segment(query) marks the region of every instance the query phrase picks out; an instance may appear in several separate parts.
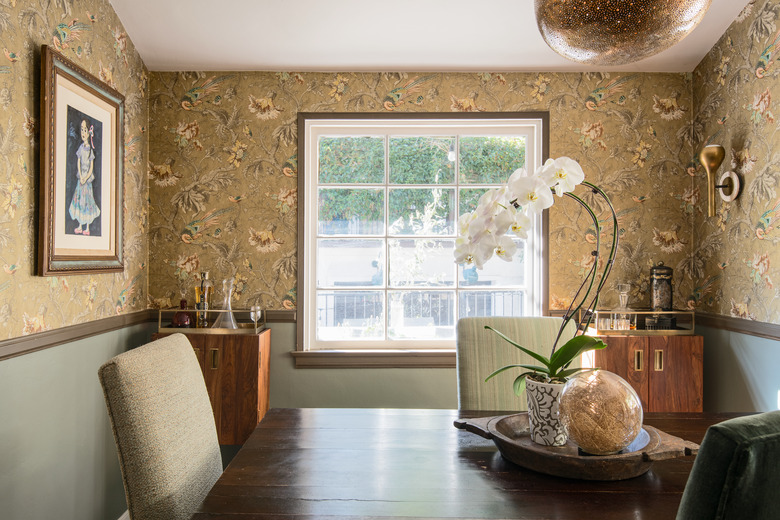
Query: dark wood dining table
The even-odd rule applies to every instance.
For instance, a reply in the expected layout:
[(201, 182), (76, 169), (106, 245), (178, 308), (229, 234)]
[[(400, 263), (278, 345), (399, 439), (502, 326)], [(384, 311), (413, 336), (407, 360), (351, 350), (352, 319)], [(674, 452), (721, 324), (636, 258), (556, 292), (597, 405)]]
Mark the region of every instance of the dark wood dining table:
[[(415, 518), (532, 519), (674, 519), (694, 458), (690, 456), (655, 462), (648, 472), (638, 477), (617, 481), (587, 481), (550, 476), (517, 466), (501, 457), (492, 441), (453, 427), (457, 418), (501, 415), (497, 412), (473, 412), (449, 410), (379, 409), (271, 409), (230, 463), (198, 509), (192, 520), (315, 519), (355, 518), (368, 519)], [(697, 444), (701, 442), (707, 427), (735, 414), (691, 413), (646, 413), (644, 423)]]

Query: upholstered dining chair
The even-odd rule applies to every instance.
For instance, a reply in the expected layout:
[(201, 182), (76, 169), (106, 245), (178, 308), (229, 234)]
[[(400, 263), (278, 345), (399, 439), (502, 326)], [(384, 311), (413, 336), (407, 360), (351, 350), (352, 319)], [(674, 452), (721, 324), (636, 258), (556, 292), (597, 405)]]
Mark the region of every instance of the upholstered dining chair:
[[(527, 364), (538, 365), (538, 362), (489, 330), (484, 326), (491, 326), (529, 349), (549, 357), (563, 318), (551, 317), (477, 317), (460, 319), (457, 324), (457, 348), (456, 353), (459, 408), (465, 410), (513, 410), (522, 411), (527, 409), (525, 397), (518, 398), (514, 393), (512, 383), (520, 371), (508, 370), (486, 382), (485, 378), (498, 368), (511, 364)], [(571, 321), (561, 336), (560, 345), (572, 337), (577, 326)], [(579, 367), (578, 359), (571, 367)]]
[(130, 517), (134, 520), (170, 520), (187, 519), (201, 502), (222, 472), (221, 456), (212, 409), (198, 360), (187, 338), (181, 334), (173, 334), (116, 356), (101, 366), (99, 374), (116, 443)]
[(773, 520), (780, 519), (780, 501), (777, 494), (780, 486), (780, 410), (731, 419), (712, 426), (707, 430), (693, 465), (677, 514), (677, 520), (733, 520), (750, 519)]

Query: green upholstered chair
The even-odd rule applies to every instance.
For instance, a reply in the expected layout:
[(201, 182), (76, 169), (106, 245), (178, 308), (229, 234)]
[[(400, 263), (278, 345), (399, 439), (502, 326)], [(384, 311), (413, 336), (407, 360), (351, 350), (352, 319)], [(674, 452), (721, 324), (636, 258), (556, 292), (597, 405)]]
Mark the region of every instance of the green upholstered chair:
[(222, 473), (222, 463), (213, 414), (200, 366), (190, 343), (183, 334), (174, 334), (116, 356), (102, 366), (98, 374), (102, 385), (116, 443), (129, 512), (132, 520), (169, 520), (188, 519)]
[(677, 520), (717, 520), (744, 519), (767, 520), (780, 519), (780, 430), (780, 411), (765, 413), (732, 419), (712, 426), (707, 430), (686, 485), (677, 515)]
[[(520, 371), (508, 370), (486, 382), (485, 378), (498, 368), (511, 364), (540, 364), (490, 330), (484, 329), (487, 324), (529, 349), (537, 351), (546, 357), (550, 356), (552, 346), (562, 323), (562, 318), (552, 317), (481, 317), (459, 319), (457, 326), (457, 367), (459, 408), (463, 410), (491, 410), (522, 411), (527, 409), (525, 396), (518, 397), (514, 394), (512, 383)], [(562, 335), (559, 346), (572, 337), (577, 327), (571, 321)], [(579, 366), (577, 359), (571, 366)]]

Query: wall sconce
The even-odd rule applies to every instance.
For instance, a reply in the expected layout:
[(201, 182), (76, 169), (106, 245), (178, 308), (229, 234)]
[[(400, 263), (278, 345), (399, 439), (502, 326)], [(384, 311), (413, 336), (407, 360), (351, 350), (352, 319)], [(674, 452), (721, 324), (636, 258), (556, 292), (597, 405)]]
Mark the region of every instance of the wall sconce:
[(717, 185), (715, 179), (715, 173), (722, 163), (725, 156), (725, 151), (722, 145), (711, 144), (705, 146), (701, 151), (699, 155), (699, 160), (706, 170), (708, 186), (708, 216), (711, 217), (715, 215), (715, 191), (719, 190), (720, 197), (727, 202), (731, 202), (737, 198), (741, 190), (741, 184), (738, 175), (734, 172), (725, 172), (720, 178)]

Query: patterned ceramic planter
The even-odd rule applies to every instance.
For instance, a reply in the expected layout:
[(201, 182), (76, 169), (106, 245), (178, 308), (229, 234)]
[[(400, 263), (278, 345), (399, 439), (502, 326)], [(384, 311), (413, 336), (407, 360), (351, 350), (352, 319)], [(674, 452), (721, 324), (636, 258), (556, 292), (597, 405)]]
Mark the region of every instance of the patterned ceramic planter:
[(561, 446), (566, 444), (567, 437), (563, 427), (558, 418), (558, 399), (564, 385), (559, 383), (555, 384), (538, 382), (530, 378), (526, 378), (526, 394), (527, 400), (530, 432), (532, 440), (537, 443), (548, 446)]

